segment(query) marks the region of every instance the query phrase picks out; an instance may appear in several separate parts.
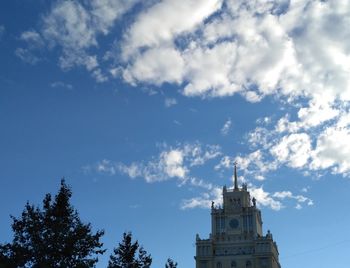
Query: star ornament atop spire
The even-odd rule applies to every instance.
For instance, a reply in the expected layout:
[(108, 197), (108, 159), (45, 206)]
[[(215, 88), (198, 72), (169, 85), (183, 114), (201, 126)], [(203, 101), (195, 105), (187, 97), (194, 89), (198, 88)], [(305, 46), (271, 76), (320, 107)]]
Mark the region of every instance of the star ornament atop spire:
[(237, 173), (237, 163), (235, 160), (234, 165), (234, 190), (239, 190), (238, 186)]

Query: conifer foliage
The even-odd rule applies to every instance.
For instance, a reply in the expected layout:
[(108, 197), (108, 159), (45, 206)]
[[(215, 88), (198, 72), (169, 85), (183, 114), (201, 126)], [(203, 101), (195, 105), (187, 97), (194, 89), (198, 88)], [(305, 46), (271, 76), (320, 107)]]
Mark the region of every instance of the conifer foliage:
[(166, 265), (165, 263), (165, 268), (177, 268), (177, 264), (178, 266), (177, 262), (176, 262), (170, 258), (168, 258)]
[(30, 267), (35, 268), (48, 267), (53, 268), (64, 267), (77, 268), (94, 267), (98, 260), (97, 256), (104, 253), (103, 246), (99, 239), (104, 235), (104, 231), (92, 232), (90, 223), (86, 224), (81, 221), (77, 211), (70, 205), (70, 200), (72, 193), (70, 189), (66, 184), (64, 180), (61, 180), (61, 188), (53, 200), (51, 195), (47, 194), (43, 201), (43, 208), (36, 207), (27, 203), (22, 213), (21, 217), (17, 218), (11, 216), (13, 221), (12, 228), (14, 235), (12, 243), (0, 245), (0, 267)]
[(108, 264), (108, 268), (150, 268), (152, 261), (151, 255), (147, 254), (147, 253), (142, 246), (140, 248), (138, 241), (132, 242), (132, 234), (129, 232), (123, 234), (123, 241), (119, 244), (117, 248), (115, 248), (113, 253), (110, 257), (109, 263)]

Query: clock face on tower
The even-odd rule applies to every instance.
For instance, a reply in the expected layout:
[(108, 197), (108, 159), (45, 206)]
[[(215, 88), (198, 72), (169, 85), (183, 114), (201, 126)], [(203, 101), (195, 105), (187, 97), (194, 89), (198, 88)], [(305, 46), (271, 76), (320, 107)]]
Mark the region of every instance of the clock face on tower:
[(237, 229), (239, 227), (239, 223), (238, 219), (234, 219), (236, 218), (232, 219), (229, 221), (229, 224), (230, 228), (235, 229)]

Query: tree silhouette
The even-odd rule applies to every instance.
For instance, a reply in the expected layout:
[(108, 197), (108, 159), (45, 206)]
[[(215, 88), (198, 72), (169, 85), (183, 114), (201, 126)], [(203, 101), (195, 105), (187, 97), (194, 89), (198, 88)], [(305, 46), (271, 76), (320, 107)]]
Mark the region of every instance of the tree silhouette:
[(165, 263), (165, 268), (176, 268), (177, 266), (177, 262), (173, 262), (175, 261), (170, 258), (168, 258), (166, 265)]
[(108, 268), (149, 268), (152, 262), (151, 254), (149, 256), (142, 246), (140, 248), (138, 241), (132, 242), (132, 234), (129, 232), (123, 234), (123, 241), (119, 244), (117, 248), (114, 248), (113, 253), (110, 257), (109, 263), (108, 264)]
[(85, 224), (81, 221), (77, 211), (70, 205), (70, 200), (72, 193), (70, 189), (62, 178), (60, 190), (53, 200), (50, 194), (46, 195), (43, 201), (43, 208), (35, 207), (27, 202), (20, 218), (11, 217), (13, 221), (12, 228), (14, 235), (12, 243), (0, 245), (0, 267), (16, 267), (49, 268), (64, 267), (77, 268), (94, 267), (98, 260), (98, 254), (102, 254), (106, 251), (102, 249), (103, 244), (99, 241), (105, 231), (92, 232), (90, 223)]

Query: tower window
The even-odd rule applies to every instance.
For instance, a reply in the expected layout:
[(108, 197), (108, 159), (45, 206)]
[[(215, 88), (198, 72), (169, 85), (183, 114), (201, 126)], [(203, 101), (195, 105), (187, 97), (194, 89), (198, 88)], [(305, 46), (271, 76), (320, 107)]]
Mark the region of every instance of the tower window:
[(249, 261), (246, 261), (246, 268), (251, 268), (252, 266), (252, 265), (251, 261), (247, 260)]
[(222, 266), (221, 262), (217, 262), (216, 268), (217, 267), (218, 268), (222, 268)]
[(236, 268), (237, 266), (236, 261), (231, 261), (231, 268)]

